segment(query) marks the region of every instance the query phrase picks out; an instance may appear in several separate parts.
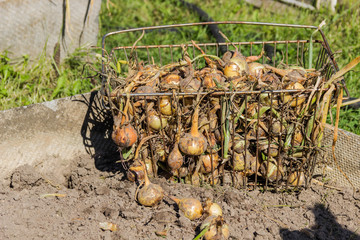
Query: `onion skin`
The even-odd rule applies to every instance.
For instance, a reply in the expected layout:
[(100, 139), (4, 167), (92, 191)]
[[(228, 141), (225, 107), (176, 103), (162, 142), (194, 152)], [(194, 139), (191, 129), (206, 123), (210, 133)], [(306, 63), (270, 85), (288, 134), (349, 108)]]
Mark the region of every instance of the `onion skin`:
[(179, 208), (184, 214), (188, 219), (193, 220), (197, 219), (201, 217), (203, 213), (203, 208), (201, 203), (199, 200), (192, 198), (186, 198), (180, 199), (173, 197), (169, 197), (174, 201), (175, 201)]
[(114, 127), (114, 131), (112, 133), (112, 138), (115, 143), (120, 147), (125, 148), (132, 146), (137, 140), (137, 133), (133, 126), (131, 124), (127, 124), (120, 127)]
[[(206, 151), (208, 143), (204, 135), (198, 131), (199, 111), (198, 106), (200, 105), (196, 105), (192, 120), (192, 124), (191, 128), (190, 133), (186, 133), (180, 138), (179, 143), (179, 149), (186, 155), (193, 156), (197, 156), (202, 154)], [(198, 95), (198, 99), (199, 101), (199, 97)]]
[(160, 118), (160, 116), (158, 114), (155, 110), (150, 110), (148, 114), (149, 114), (149, 122), (148, 120), (149, 126), (150, 128), (156, 131), (158, 131), (162, 128), (165, 128), (167, 125), (167, 119), (165, 117), (161, 117), (161, 121)]
[(211, 156), (211, 154), (202, 155), (199, 157), (199, 161), (203, 162), (202, 163), (200, 168), (200, 172), (203, 173), (210, 173), (212, 168), (211, 167), (211, 157), (212, 155), (213, 166), (214, 171), (217, 167), (219, 163), (219, 157), (217, 153), (213, 153)]
[(131, 182), (140, 181), (144, 180), (145, 177), (144, 170), (143, 166), (138, 162), (134, 162), (129, 168), (129, 170), (127, 172), (127, 176), (128, 180), (133, 181)]
[(291, 173), (288, 178), (288, 184), (292, 186), (304, 186), (305, 184), (305, 177), (304, 172), (294, 171), (296, 172)]
[[(269, 162), (265, 161), (261, 164), (260, 171), (261, 169), (261, 173), (264, 179), (267, 177), (270, 182), (275, 182), (278, 174), (278, 180), (281, 180), (284, 174), (283, 167), (282, 169), (281, 164), (279, 168), (271, 161)], [(268, 165), (268, 171), (266, 171), (267, 167), (267, 163)], [(273, 159), (273, 160), (275, 159), (271, 158), (269, 159)]]
[(224, 70), (224, 75), (229, 78), (243, 76), (249, 73), (249, 67), (244, 56), (237, 52), (235, 52), (232, 58), (226, 63), (223, 72)]
[(165, 115), (170, 116), (174, 113), (173, 112), (172, 105), (170, 101), (170, 97), (166, 96), (167, 97), (161, 97), (160, 100), (160, 112)]
[[(249, 176), (253, 174), (258, 171), (257, 170), (256, 167), (260, 168), (260, 163), (257, 161), (255, 156), (251, 156), (253, 155), (247, 150), (246, 151), (246, 175)], [(234, 154), (234, 162), (233, 169), (236, 171), (244, 171), (245, 169), (245, 152), (240, 154), (236, 152)]]
[(171, 74), (167, 75), (162, 81), (162, 84), (167, 85), (179, 86), (180, 85), (181, 77), (179, 75), (175, 74)]
[[(151, 183), (148, 177), (148, 175), (146, 171), (144, 171), (144, 177), (145, 183), (143, 187), (138, 191), (136, 197), (138, 201), (141, 205), (148, 206), (154, 206), (161, 202), (164, 196), (164, 191), (160, 185), (155, 184)], [(135, 154), (134, 159), (138, 160), (139, 151), (141, 147), (144, 143), (147, 140), (153, 137), (155, 137), (155, 135), (151, 135), (151, 136), (146, 137), (141, 140), (138, 146)], [(141, 161), (139, 161), (143, 168), (143, 169), (147, 169), (146, 168), (145, 164)]]
[(249, 70), (250, 74), (251, 74), (256, 77), (261, 77), (264, 73), (265, 68), (264, 65), (261, 64), (257, 62), (253, 62), (248, 64), (249, 68)]
[(222, 210), (220, 206), (216, 203), (214, 203), (209, 199), (207, 199), (205, 204), (204, 211), (206, 213), (209, 215), (214, 216), (222, 216)]
[(216, 82), (215, 84), (214, 79), (219, 83), (221, 84), (222, 82), (222, 76), (220, 71), (215, 70), (211, 70), (211, 72), (207, 74), (203, 77), (203, 79), (202, 83), (205, 88), (215, 88), (216, 86)]
[(209, 240), (228, 239), (230, 235), (229, 231), (229, 227), (224, 221), (223, 217), (221, 216), (213, 216), (209, 215), (204, 221), (200, 227), (201, 230), (206, 229), (204, 228), (208, 227), (208, 231), (204, 234), (204, 240)]
[[(290, 106), (293, 107), (295, 107), (301, 105), (305, 100), (306, 99), (304, 95), (301, 95), (297, 97), (293, 97), (294, 93), (292, 94), (288, 94), (282, 95), (282, 99), (284, 103), (286, 103), (290, 102)], [(305, 89), (303, 85), (297, 82), (296, 82), (288, 85), (285, 89), (290, 90), (301, 90)]]
[(148, 206), (154, 206), (158, 204), (163, 199), (164, 195), (164, 190), (159, 185), (150, 183), (151, 184), (146, 185), (146, 182), (145, 185), (142, 189), (139, 190), (137, 197), (138, 201), (141, 205)]
[(183, 164), (184, 160), (183, 161), (183, 157), (180, 151), (179, 150), (177, 142), (174, 146), (173, 150), (170, 153), (167, 160), (168, 166), (174, 171), (180, 169), (180, 168)]

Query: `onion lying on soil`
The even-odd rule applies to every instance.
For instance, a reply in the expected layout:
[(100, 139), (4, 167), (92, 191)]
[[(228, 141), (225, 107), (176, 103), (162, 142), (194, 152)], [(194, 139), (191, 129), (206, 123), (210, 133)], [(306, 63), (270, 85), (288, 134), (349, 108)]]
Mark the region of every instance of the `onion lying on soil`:
[[(160, 185), (155, 184), (151, 183), (149, 179), (146, 171), (144, 171), (144, 178), (145, 182), (143, 187), (138, 191), (136, 197), (138, 201), (141, 205), (148, 206), (152, 206), (156, 205), (163, 199), (164, 195), (164, 191)], [(137, 159), (139, 152), (140, 149), (143, 143), (149, 139), (155, 136), (156, 135), (151, 135), (153, 136), (149, 136), (142, 139), (136, 151), (135, 156), (134, 158)], [(144, 170), (146, 168), (144, 163), (140, 161), (140, 162), (143, 166)]]
[(208, 227), (208, 231), (204, 234), (204, 238), (205, 240), (209, 240), (228, 239), (230, 235), (229, 228), (229, 227), (225, 222), (222, 216), (218, 216), (210, 215), (210, 216), (206, 218), (200, 227), (200, 231)]
[(217, 216), (222, 216), (222, 210), (220, 206), (216, 203), (212, 202), (211, 199), (207, 199), (205, 203), (204, 212), (208, 214), (208, 215)]
[(202, 216), (203, 212), (203, 208), (201, 203), (199, 200), (192, 198), (185, 198), (181, 199), (174, 197), (169, 196), (169, 198), (173, 200), (178, 206), (180, 210), (184, 213), (185, 217), (189, 218), (190, 220), (194, 220), (199, 218)]

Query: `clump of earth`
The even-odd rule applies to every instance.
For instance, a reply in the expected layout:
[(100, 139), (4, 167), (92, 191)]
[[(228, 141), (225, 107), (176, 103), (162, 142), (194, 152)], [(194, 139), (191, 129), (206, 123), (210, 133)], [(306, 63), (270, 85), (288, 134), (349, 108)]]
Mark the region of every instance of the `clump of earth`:
[[(93, 158), (86, 155), (75, 159), (65, 176), (66, 182), (57, 182), (51, 178), (51, 174), (45, 175), (38, 172), (36, 168), (29, 165), (23, 165), (14, 170), (10, 177), (1, 182), (0, 189), (0, 239), (159, 239), (192, 239), (200, 233), (199, 227), (203, 219), (191, 221), (182, 214), (171, 200), (166, 198), (157, 206), (152, 208), (139, 205), (135, 200), (136, 184), (127, 180), (123, 174), (110, 168), (106, 171), (100, 171), (95, 167)], [(228, 187), (195, 187), (188, 185), (170, 182), (163, 179), (153, 179), (152, 182), (159, 184), (170, 195), (180, 197), (193, 197), (205, 202), (208, 197), (222, 207), (224, 218), (230, 229), (230, 239), (360, 239), (360, 191), (354, 192), (350, 189), (327, 188), (322, 186), (314, 185), (299, 192), (284, 192), (278, 193), (241, 190)], [(116, 225), (117, 231), (104, 230), (100, 227), (106, 222)]]

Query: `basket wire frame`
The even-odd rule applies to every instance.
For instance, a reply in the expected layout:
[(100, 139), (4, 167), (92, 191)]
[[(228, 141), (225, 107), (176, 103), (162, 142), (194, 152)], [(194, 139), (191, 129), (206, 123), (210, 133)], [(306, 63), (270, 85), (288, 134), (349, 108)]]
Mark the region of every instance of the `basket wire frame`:
[[(306, 47), (310, 41), (308, 40), (280, 40), (278, 41), (264, 41), (221, 43), (196, 43), (206, 53), (210, 52), (216, 56), (220, 55), (220, 47), (225, 46), (227, 50), (233, 49), (233, 45), (237, 46), (239, 51), (250, 55), (259, 54), (259, 50), (264, 48), (265, 44), (271, 44), (274, 48), (274, 57), (272, 63), (274, 67), (281, 63), (288, 65), (293, 64), (307, 67)], [(156, 97), (155, 102), (159, 102), (161, 97), (166, 96), (170, 97), (171, 102), (179, 102), (179, 97), (195, 97), (199, 94), (205, 96), (205, 100), (211, 97), (227, 98), (235, 96), (239, 102), (245, 103), (244, 116), (248, 115), (248, 105), (252, 103), (256, 103), (260, 113), (261, 95), (267, 94), (270, 101), (270, 113), (274, 110), (274, 99), (278, 99), (285, 94), (294, 94), (296, 103), (300, 93), (309, 95), (312, 89), (304, 90), (283, 90), (241, 91), (220, 91), (195, 93), (175, 92), (143, 93), (117, 94), (118, 98), (130, 96), (132, 105), (135, 97), (145, 96), (145, 106), (147, 106), (149, 99)], [(156, 63), (162, 65), (177, 61), (181, 56), (183, 44), (177, 44), (147, 45), (139, 45), (134, 48), (136, 58), (151, 63), (156, 55)], [(215, 24), (248, 25), (253, 25), (294, 28), (319, 29), (314, 26), (282, 24), (251, 22), (230, 22), (225, 22), (193, 23), (147, 27), (123, 30), (109, 33), (104, 36), (102, 40), (102, 56), (106, 58), (106, 38), (115, 35), (133, 32), (140, 32), (152, 30), (174, 28), (184, 28), (196, 26)], [(318, 53), (314, 65), (316, 70), (323, 68), (326, 70), (325, 79), (329, 79), (338, 69), (338, 67), (328, 43), (323, 32), (320, 28), (319, 31), (323, 40), (312, 40), (314, 47), (318, 47)], [(311, 176), (314, 170), (316, 163), (317, 146), (311, 141), (305, 141), (304, 152), (301, 157), (309, 159), (299, 165), (295, 165), (294, 171), (299, 171), (306, 168), (308, 172), (307, 176)], [(129, 62), (129, 56), (133, 46), (116, 46), (110, 50), (108, 56), (114, 63), (121, 59), (125, 59)], [(282, 139), (285, 126), (280, 124), (280, 133), (277, 135), (272, 133), (272, 118), (270, 118), (267, 140), (267, 159), (270, 159), (271, 143), (275, 138)], [(255, 136), (255, 155), (258, 160), (263, 153), (260, 144), (262, 140), (259, 133), (260, 117), (259, 114), (256, 120), (257, 124)], [(102, 77), (103, 75), (101, 94), (106, 97), (110, 98), (110, 91), (106, 86), (107, 83), (105, 65), (103, 61), (102, 66)], [(243, 133), (245, 145), (254, 140), (248, 139), (248, 121), (244, 120), (245, 132)], [(193, 44), (186, 44), (189, 54), (195, 57), (198, 51)], [(256, 172), (251, 184), (255, 189), (258, 184), (258, 161), (256, 161)], [(276, 178), (271, 185), (278, 189), (280, 182), (279, 170), (277, 171)], [(294, 136), (295, 132), (293, 130), (289, 152), (295, 152), (294, 145)], [(232, 121), (231, 138), (234, 143), (235, 131), (234, 117), (232, 117)], [(283, 157), (279, 153), (275, 158), (278, 167), (284, 161)], [(278, 149), (278, 153), (287, 148), (280, 139)], [(152, 147), (153, 138), (150, 141), (150, 154), (154, 161), (154, 150)], [(164, 132), (162, 129), (159, 133), (165, 148), (165, 139)], [(290, 164), (290, 168), (292, 168), (296, 159), (293, 157), (288, 157)], [(248, 186), (248, 178), (244, 175), (242, 181), (244, 186)], [(263, 185), (266, 190), (270, 183), (267, 176)], [(296, 58), (290, 55), (290, 49), (296, 49)], [(284, 112), (282, 108), (280, 111), (280, 122), (284, 120)], [(244, 165), (247, 166), (247, 151), (244, 151)], [(214, 182), (214, 169), (211, 163), (212, 174), (211, 173), (212, 185)], [(280, 48), (282, 55), (282, 59), (277, 59), (277, 53)], [(312, 97), (319, 96), (321, 89), (316, 89), (316, 94)], [(234, 146), (232, 146), (232, 161), (234, 161)], [(268, 172), (270, 161), (267, 161), (266, 172)], [(305, 184), (308, 185), (311, 177), (307, 177)], [(147, 134), (150, 135), (150, 130), (147, 123)], [(212, 148), (210, 148), (210, 157), (212, 162)], [(266, 60), (263, 55), (261, 60), (263, 64)], [(231, 174), (233, 183), (236, 174)], [(233, 108), (230, 114), (235, 115), (236, 113)], [(299, 124), (295, 121), (293, 128)], [(222, 142), (222, 154), (224, 150), (223, 141)], [(148, 119), (148, 112), (146, 111), (146, 119)], [(345, 84), (342, 85), (347, 93)], [(154, 167), (155, 178), (157, 172)], [(286, 189), (289, 183), (286, 181)], [(314, 120), (312, 130), (315, 126)], [(251, 100), (250, 96), (255, 96)], [(209, 128), (209, 133), (213, 130)], [(314, 114), (316, 116), (316, 107)], [(220, 112), (224, 109), (220, 108)], [(291, 170), (288, 174), (292, 174)]]

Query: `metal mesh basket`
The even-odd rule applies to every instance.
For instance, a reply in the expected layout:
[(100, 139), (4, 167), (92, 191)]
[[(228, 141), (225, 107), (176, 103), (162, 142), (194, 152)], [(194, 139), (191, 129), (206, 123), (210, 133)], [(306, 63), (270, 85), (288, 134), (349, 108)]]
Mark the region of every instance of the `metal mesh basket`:
[[(321, 146), (321, 129), (318, 122), (311, 117), (317, 114), (319, 108), (315, 107), (299, 119), (301, 112), (301, 102), (310, 102), (323, 96), (327, 89), (306, 89), (256, 90), (249, 90), (188, 92), (174, 91), (165, 91), (153, 93), (116, 93), (116, 103), (121, 103), (121, 99), (130, 98), (131, 105), (141, 97), (146, 106), (152, 102), (159, 107), (160, 99), (166, 96), (170, 98), (170, 102), (180, 104), (184, 111), (186, 99), (194, 99), (197, 95), (202, 96), (202, 100), (198, 103), (201, 108), (211, 108), (210, 104), (213, 98), (217, 98), (221, 102), (231, 100), (236, 104), (222, 104), (218, 112), (220, 116), (218, 123), (214, 128), (208, 128), (207, 132), (220, 135), (217, 150), (212, 147), (208, 149), (211, 161), (211, 173), (201, 175), (201, 182), (210, 184), (230, 182), (234, 186), (267, 186), (275, 187), (292, 185), (299, 187), (299, 180), (294, 185), (290, 181), (291, 176), (299, 177), (299, 173), (304, 173), (305, 178), (304, 185), (308, 185), (316, 165), (316, 156)], [(233, 29), (252, 26), (288, 29), (307, 29), (313, 31), (318, 28), (313, 26), (249, 22), (213, 22), (209, 23), (195, 23), (148, 27), (124, 30), (107, 33), (102, 39), (103, 59), (102, 69), (103, 79), (101, 92), (107, 103), (112, 103), (112, 91), (115, 87), (116, 77), (108, 75), (108, 71), (115, 71), (118, 75), (127, 74), (128, 66), (119, 64), (123, 61), (131, 62), (131, 58), (160, 66), (174, 62), (183, 57), (183, 48), (185, 44), (190, 58), (194, 58), (202, 53), (193, 44), (181, 42), (185, 38), (191, 40), (191, 29), (212, 24), (217, 24), (222, 27), (229, 26)], [(248, 56), (257, 55), (266, 47), (270, 46), (273, 51), (271, 62), (272, 66), (285, 65), (294, 65), (306, 68), (311, 67), (321, 71), (324, 80), (328, 80), (338, 69), (330, 48), (323, 32), (319, 29), (322, 38), (313, 40), (292, 39), (288, 40), (254, 41), (236, 41), (229, 43), (202, 42), (197, 44), (207, 54), (220, 56), (222, 49), (234, 50), (236, 46), (241, 53)], [(169, 146), (173, 145), (175, 140), (170, 137), (166, 130), (161, 125), (161, 130), (157, 131), (158, 138), (150, 140), (146, 150), (151, 160), (153, 173), (156, 178), (159, 171), (168, 176), (166, 165), (162, 163), (169, 154)], [(178, 41), (175, 37), (160, 45), (141, 45), (141, 41), (135, 46), (107, 46), (106, 42), (109, 37), (119, 37), (138, 36), (142, 33), (148, 34), (152, 37), (160, 36), (165, 29), (181, 36)], [(144, 116), (145, 122), (135, 117), (131, 120), (136, 130), (144, 136), (154, 133), (148, 125), (149, 112), (145, 111)], [(233, 143), (227, 151), (224, 145), (229, 146), (229, 141), (234, 143), (239, 136), (246, 147), (240, 153), (244, 163), (240, 170), (234, 170), (237, 153)], [(186, 157), (185, 163), (190, 172), (198, 171), (197, 157)], [(185, 122), (190, 122), (191, 115), (182, 113), (172, 115), (173, 121), (178, 121), (179, 117)], [(213, 163), (213, 150), (218, 152), (220, 157), (219, 165), (215, 167)], [(280, 103), (284, 96), (291, 96), (290, 102), (295, 106)], [(205, 61), (195, 61), (196, 68), (205, 67)], [(264, 55), (260, 61), (265, 64), (268, 60)], [(254, 158), (255, 167), (252, 167), (250, 157)], [(166, 116), (160, 113), (160, 123)], [(275, 165), (275, 174), (269, 174), (272, 170)], [(229, 139), (225, 140), (225, 133), (229, 134)], [(302, 135), (299, 140), (297, 136), (298, 131)], [(281, 169), (282, 163), (287, 169)], [(275, 130), (276, 123), (280, 127)], [(129, 54), (133, 48), (134, 54)]]

